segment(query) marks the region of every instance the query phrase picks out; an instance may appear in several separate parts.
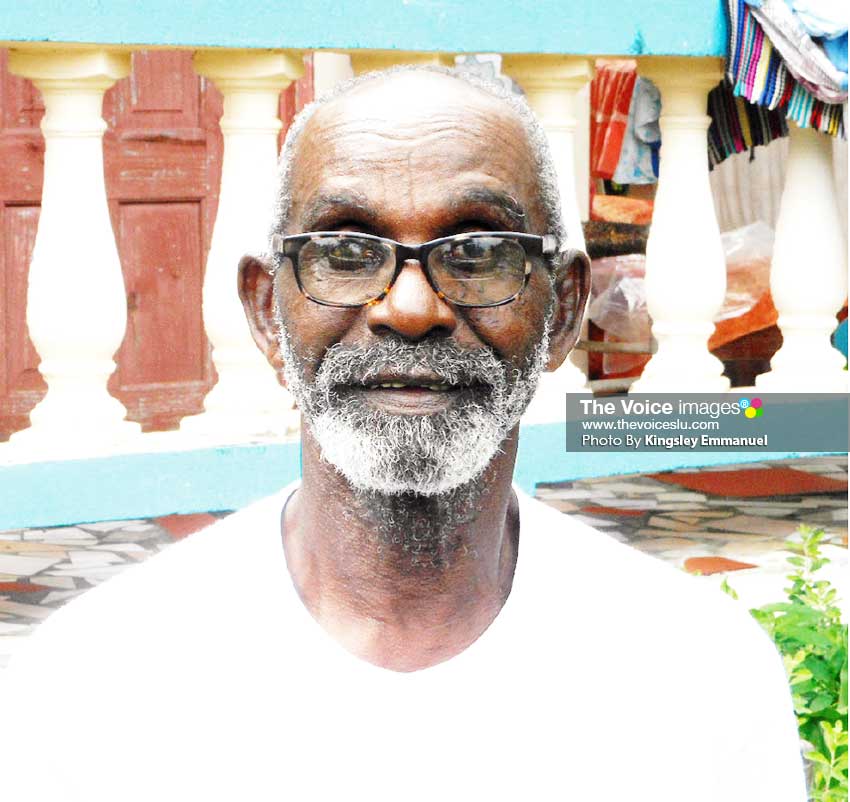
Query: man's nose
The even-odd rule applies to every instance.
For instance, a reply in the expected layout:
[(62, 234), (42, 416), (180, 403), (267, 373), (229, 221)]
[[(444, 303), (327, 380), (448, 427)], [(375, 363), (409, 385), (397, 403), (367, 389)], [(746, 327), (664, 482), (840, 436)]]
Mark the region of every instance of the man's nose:
[(409, 340), (420, 340), (433, 333), (451, 334), (457, 326), (457, 319), (454, 308), (435, 292), (418, 262), (411, 260), (405, 264), (387, 296), (381, 301), (367, 309), (367, 322), (372, 332), (391, 331)]

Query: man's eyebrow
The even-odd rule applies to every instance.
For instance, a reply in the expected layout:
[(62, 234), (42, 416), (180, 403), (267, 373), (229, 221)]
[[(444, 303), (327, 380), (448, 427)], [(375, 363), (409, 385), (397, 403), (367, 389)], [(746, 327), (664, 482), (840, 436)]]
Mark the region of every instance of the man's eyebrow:
[(305, 231), (314, 230), (316, 223), (333, 214), (357, 212), (359, 216), (365, 218), (364, 222), (369, 222), (375, 219), (377, 215), (363, 194), (349, 190), (320, 194), (314, 197), (306, 204), (302, 213), (302, 225)]
[(525, 231), (527, 227), (527, 214), (521, 203), (508, 193), (486, 188), (473, 188), (462, 192), (452, 203), (452, 207), (460, 207), (466, 205), (476, 204), (494, 207), (517, 228)]

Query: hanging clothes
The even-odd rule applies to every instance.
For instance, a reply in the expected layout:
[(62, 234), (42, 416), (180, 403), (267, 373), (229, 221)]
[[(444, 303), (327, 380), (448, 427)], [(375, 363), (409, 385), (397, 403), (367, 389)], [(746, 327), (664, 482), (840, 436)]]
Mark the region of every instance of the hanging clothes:
[(848, 87), (848, 33), (846, 30), (842, 35), (835, 38), (821, 40), (825, 54), (836, 68), (843, 76), (843, 87), (846, 91)]
[(772, 44), (779, 52), (788, 69), (797, 81), (819, 100), (828, 103), (843, 103), (847, 98), (846, 75), (839, 72), (826, 55), (822, 47), (814, 41), (785, 0), (746, 0), (752, 14), (759, 23)]
[(850, 7), (845, 0), (784, 0), (810, 37), (822, 47), (826, 56), (841, 75), (842, 86), (846, 91), (848, 83), (848, 25), (850, 25)]
[(657, 182), (657, 156), (661, 138), (659, 123), (661, 100), (659, 91), (650, 80), (638, 76), (635, 83), (629, 109), (627, 125), (624, 134), (620, 157), (612, 180), (619, 184), (648, 184)]
[(596, 66), (596, 73), (590, 86), (591, 126), (590, 135), (591, 143), (590, 172), (594, 178), (612, 179), (618, 164), (628, 120), (630, 103), (637, 76), (635, 62), (630, 60), (599, 60)]
[(724, 80), (708, 94), (708, 114), (711, 119), (708, 134), (709, 166), (712, 168), (730, 156), (744, 151), (750, 151), (758, 145), (765, 145), (777, 138), (787, 135), (787, 126), (785, 115), (782, 111), (751, 103), (740, 96), (736, 97), (728, 81)]
[[(847, 98), (846, 87), (842, 94), (833, 79), (816, 87), (820, 93), (837, 99), (827, 103), (812, 93), (813, 83), (808, 79), (824, 80), (829, 70), (837, 74), (829, 61), (815, 45), (822, 58), (803, 64), (805, 57), (798, 53), (792, 57), (794, 69), (784, 58), (791, 41), (812, 41), (797, 22), (793, 32), (786, 21), (793, 16), (783, 0), (763, 0), (758, 8), (751, 8), (747, 0), (726, 0), (729, 19), (729, 37), (726, 75), (734, 95), (769, 109), (779, 109), (800, 127), (810, 127), (833, 136), (845, 136), (843, 108)], [(773, 24), (780, 17), (784, 22), (780, 36), (781, 45), (768, 34), (777, 27)], [(794, 67), (809, 77), (795, 77)], [(768, 19), (768, 28), (762, 25), (760, 18)], [(776, 11), (780, 6), (788, 12)]]
[(784, 0), (811, 37), (816, 38), (833, 39), (848, 32), (848, 8), (846, 0)]

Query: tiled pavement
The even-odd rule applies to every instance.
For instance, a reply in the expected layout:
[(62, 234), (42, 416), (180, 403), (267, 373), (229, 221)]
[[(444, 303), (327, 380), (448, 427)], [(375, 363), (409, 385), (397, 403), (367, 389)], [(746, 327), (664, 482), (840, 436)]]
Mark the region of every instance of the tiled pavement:
[[(539, 486), (539, 499), (639, 549), (700, 576), (699, 581), (718, 584), (725, 576), (748, 607), (780, 599), (787, 571), (785, 541), (802, 522), (827, 529), (829, 538), (823, 552), (833, 561), (822, 573), (837, 585), (846, 602), (845, 576), (847, 563), (847, 456), (811, 458), (647, 475), (593, 479)], [(221, 516), (203, 513), (141, 520), (91, 523), (74, 526), (0, 532), (0, 667), (35, 625), (68, 600)]]
[(660, 474), (610, 477), (539, 486), (538, 498), (619, 540), (699, 576), (699, 580), (719, 586), (725, 578), (749, 608), (782, 599), (788, 571), (786, 541), (802, 523), (826, 530), (822, 553), (832, 561), (816, 575), (834, 582), (843, 601), (846, 621), (848, 596), (846, 582), (848, 531), (847, 456), (841, 455), (676, 471)]
[(0, 668), (4, 667), (14, 650), (39, 622), (64, 603), (123, 570), (128, 566), (144, 560), (185, 536), (212, 523), (224, 514), (173, 515), (151, 519), (87, 523), (74, 526), (5, 531), (0, 533)]

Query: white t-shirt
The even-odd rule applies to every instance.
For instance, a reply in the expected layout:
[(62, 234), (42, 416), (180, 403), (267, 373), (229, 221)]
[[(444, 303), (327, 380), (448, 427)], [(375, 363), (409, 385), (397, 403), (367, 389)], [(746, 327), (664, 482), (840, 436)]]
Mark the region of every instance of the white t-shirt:
[(768, 638), (742, 607), (663, 563), (642, 555), (520, 493), (520, 549), (512, 593), (491, 627), (463, 653), (440, 665), (412, 673), (391, 673), (352, 656), (327, 635), (302, 604), (287, 572), (280, 534), (281, 509), (292, 486), (168, 548), (61, 609), (41, 626), (2, 677), (7, 696), (0, 711), (0, 794), (6, 799), (106, 802), (188, 800), (538, 800), (684, 802), (804, 802), (805, 792), (795, 724), (781, 662)]

